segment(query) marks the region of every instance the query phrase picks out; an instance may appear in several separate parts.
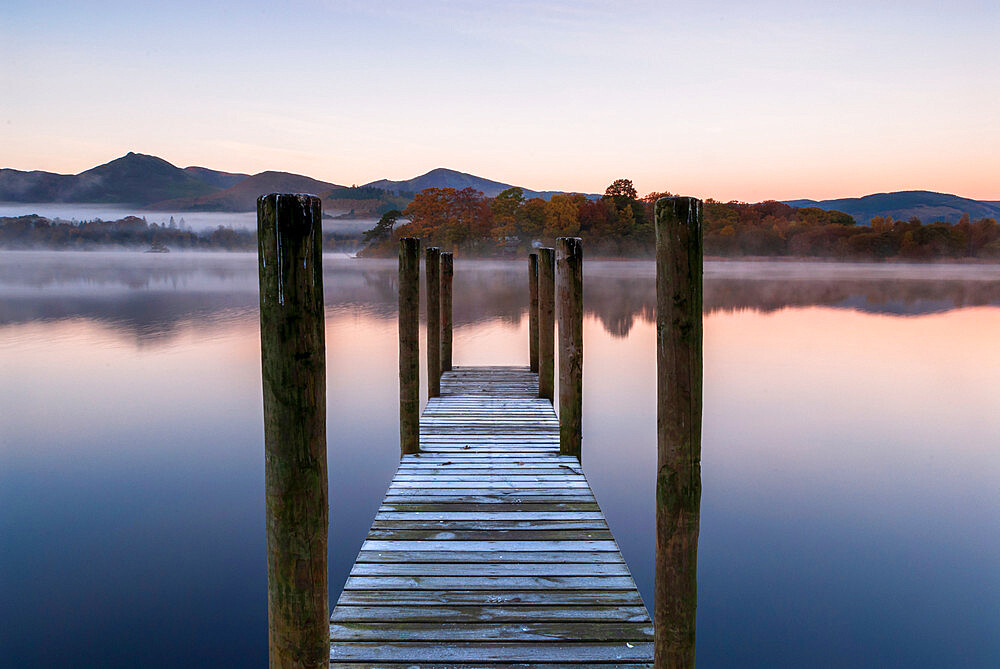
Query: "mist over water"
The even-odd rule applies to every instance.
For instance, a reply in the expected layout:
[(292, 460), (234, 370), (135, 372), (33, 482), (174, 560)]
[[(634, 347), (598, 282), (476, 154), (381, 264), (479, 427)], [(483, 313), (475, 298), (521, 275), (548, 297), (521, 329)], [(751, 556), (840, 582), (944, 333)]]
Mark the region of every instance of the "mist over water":
[[(220, 226), (236, 229), (256, 230), (257, 223), (256, 212), (189, 212), (150, 210), (118, 204), (108, 205), (81, 203), (36, 203), (0, 202), (0, 217), (14, 217), (35, 214), (52, 220), (59, 219), (79, 222), (97, 219), (112, 221), (132, 216), (146, 219), (149, 224), (156, 223), (161, 226), (168, 226), (172, 217), (176, 226), (198, 232), (205, 232), (213, 230)], [(324, 218), (323, 223), (324, 232), (343, 232), (360, 233), (373, 227), (378, 219), (336, 219)]]
[[(699, 568), (699, 666), (993, 666), (1000, 660), (1000, 517), (1000, 404), (1000, 269), (996, 266), (725, 262), (706, 264), (704, 480)], [(0, 666), (220, 666), (266, 663), (266, 579), (264, 563), (263, 459), (256, 261), (252, 254), (0, 252), (0, 583)], [(652, 262), (585, 263), (584, 467), (647, 604), (651, 606), (655, 451), (654, 268)], [(335, 601), (398, 461), (395, 262), (327, 255), (324, 259), (328, 361), (328, 430), (331, 488), (331, 604)], [(455, 363), (462, 365), (527, 363), (527, 263), (457, 260), (455, 278)]]

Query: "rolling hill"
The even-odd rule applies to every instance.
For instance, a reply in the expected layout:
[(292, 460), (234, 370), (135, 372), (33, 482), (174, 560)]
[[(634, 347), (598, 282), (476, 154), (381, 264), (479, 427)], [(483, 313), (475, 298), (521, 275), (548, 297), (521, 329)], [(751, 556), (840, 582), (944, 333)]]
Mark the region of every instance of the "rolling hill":
[(223, 189), (231, 187), (250, 176), (249, 174), (221, 172), (202, 167), (194, 166), (184, 168), (184, 171), (194, 174), (203, 181), (208, 184)]
[[(403, 181), (395, 181), (384, 179), (365, 184), (365, 186), (401, 193), (416, 193), (426, 188), (452, 188), (459, 189), (471, 187), (482, 192), (488, 197), (492, 197), (513, 186), (508, 184), (445, 168), (436, 168), (422, 175)], [(563, 191), (535, 191), (521, 187), (526, 198), (539, 197), (550, 199), (552, 195)], [(595, 198), (600, 196), (588, 194), (588, 197)]]
[[(375, 216), (389, 208), (404, 208), (413, 194), (428, 187), (473, 188), (493, 197), (512, 185), (445, 168), (438, 168), (408, 180), (396, 181), (385, 179), (350, 188), (286, 172), (267, 171), (252, 175), (219, 171), (197, 166), (180, 168), (156, 156), (130, 152), (124, 156), (74, 175), (0, 168), (0, 201), (32, 203), (54, 202), (124, 204), (150, 209), (182, 211), (254, 211), (258, 195), (274, 192), (311, 192), (323, 198), (325, 210), (332, 213), (344, 212), (356, 216)], [(978, 201), (949, 194), (927, 191), (902, 191), (819, 201), (807, 199), (785, 201), (789, 205), (847, 212), (860, 224), (868, 224), (874, 216), (888, 216), (904, 220), (916, 215), (925, 223), (941, 220), (954, 223), (966, 212), (973, 219), (988, 217), (1000, 220), (1000, 201)], [(549, 198), (560, 191), (535, 191), (522, 188), (526, 197)]]
[(958, 222), (965, 212), (974, 220), (981, 218), (993, 218), (1000, 221), (1000, 203), (974, 200), (954, 195), (929, 191), (901, 191), (898, 192), (874, 194), (856, 198), (847, 198), (817, 201), (806, 199), (785, 201), (786, 204), (797, 207), (815, 207), (825, 210), (837, 210), (852, 215), (858, 224), (868, 225), (874, 216), (889, 216), (898, 220), (907, 220), (914, 215), (926, 223), (945, 221), (951, 223)]
[(345, 187), (316, 180), (309, 177), (283, 172), (267, 171), (244, 178), (231, 187), (213, 193), (192, 198), (182, 198), (157, 202), (150, 205), (151, 209), (187, 211), (219, 211), (242, 212), (255, 210), (257, 198), (261, 195), (276, 192), (314, 193), (322, 197), (333, 191)]
[(39, 171), (27, 172), (10, 169), (0, 169), (0, 201), (23, 202), (48, 202), (115, 203), (145, 206), (168, 199), (198, 197), (220, 190), (219, 183), (242, 179), (246, 175), (235, 175), (202, 168), (181, 169), (158, 157), (130, 152), (124, 156), (75, 175), (65, 175)]

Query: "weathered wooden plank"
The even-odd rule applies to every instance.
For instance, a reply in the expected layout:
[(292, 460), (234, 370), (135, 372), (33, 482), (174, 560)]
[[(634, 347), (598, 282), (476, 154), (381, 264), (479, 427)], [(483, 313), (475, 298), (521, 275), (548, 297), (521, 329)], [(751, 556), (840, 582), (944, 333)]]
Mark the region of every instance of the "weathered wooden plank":
[(545, 541), (555, 542), (562, 541), (612, 541), (611, 533), (607, 530), (515, 530), (465, 531), (449, 529), (445, 530), (434, 529), (430, 530), (409, 530), (389, 528), (385, 529), (376, 528), (371, 530), (368, 536), (371, 540), (417, 541), (522, 541), (535, 543)]
[(563, 564), (580, 563), (614, 563), (623, 562), (621, 555), (616, 552), (550, 551), (467, 551), (445, 550), (436, 551), (424, 550), (402, 550), (398, 551), (388, 550), (367, 551), (363, 549), (359, 554), (356, 562), (371, 562), (380, 563), (389, 562), (436, 563), (452, 561), (469, 563), (476, 562), (508, 562), (515, 563), (534, 562), (539, 563), (550, 562)]
[(598, 530), (607, 531), (607, 523), (603, 520), (541, 520), (537, 519), (527, 520), (459, 520), (451, 519), (429, 520), (386, 520), (376, 517), (371, 529), (458, 531), (467, 532), (471, 531), (486, 532), (497, 530), (559, 530), (563, 531), (578, 530)]
[(412, 511), (406, 512), (380, 511), (376, 517), (376, 521), (389, 521), (393, 520), (413, 522), (426, 521), (452, 521), (456, 522), (471, 521), (502, 521), (506, 520), (521, 521), (555, 521), (562, 520), (575, 521), (594, 520), (603, 521), (603, 515), (598, 512), (534, 512), (528, 511), (506, 512), (448, 512), (428, 512)]
[(545, 467), (560, 466), (574, 466), (554, 459), (555, 455), (555, 450), (539, 453), (522, 453), (516, 452), (480, 453), (472, 449), (466, 449), (455, 453), (423, 453), (419, 459), (413, 460), (406, 464), (429, 466), (463, 466), (482, 467), (487, 466), (501, 468), (510, 465), (516, 467), (532, 465)]
[(589, 590), (602, 589), (617, 590), (635, 587), (631, 577), (611, 576), (505, 576), (491, 577), (487, 576), (467, 577), (433, 576), (352, 576), (347, 579), (344, 590), (409, 590), (418, 589), (441, 590), (487, 590), (492, 591), (508, 589), (522, 590), (537, 589), (544, 590), (567, 589), (580, 589)]
[(400, 480), (413, 480), (418, 477), (423, 478), (433, 476), (460, 477), (452, 480), (463, 480), (483, 478), (538, 477), (576, 477), (582, 479), (582, 473), (568, 468), (562, 468), (557, 466), (547, 467), (537, 464), (532, 466), (515, 464), (505, 468), (494, 468), (476, 463), (465, 464), (459, 463), (450, 463), (446, 465), (429, 463), (422, 465), (411, 465), (401, 466), (397, 471), (396, 477)]
[[(409, 669), (579, 669), (581, 665), (577, 662), (568, 663), (562, 662), (533, 662), (529, 663), (513, 662), (505, 662), (501, 664), (495, 664), (491, 662), (488, 664), (464, 662), (424, 662), (412, 663), (408, 662), (404, 664)], [(334, 660), (332, 665), (338, 669), (372, 669), (372, 667), (401, 667), (400, 663), (391, 663), (373, 664), (369, 662), (341, 662)], [(600, 665), (604, 669), (639, 669), (645, 667), (652, 667), (652, 663), (616, 662), (609, 663), (605, 662)]]
[(515, 662), (558, 661), (608, 662), (615, 661), (647, 661), (652, 655), (652, 642), (611, 642), (494, 643), (488, 642), (453, 642), (445, 644), (424, 644), (416, 642), (380, 642), (341, 642), (331, 645), (331, 660), (358, 660), (382, 662), (466, 661)]
[(487, 479), (483, 477), (463, 480), (458, 477), (434, 476), (430, 477), (408, 478), (402, 480), (398, 478), (394, 479), (389, 489), (422, 489), (430, 487), (441, 489), (458, 488), (471, 488), (475, 490), (490, 491), (494, 489), (501, 490), (513, 490), (529, 488), (538, 489), (561, 489), (576, 488), (589, 489), (587, 482), (580, 477), (572, 478), (568, 476), (545, 480), (538, 480), (537, 477), (518, 480)]
[[(533, 590), (517, 591), (507, 590), (498, 592), (449, 590), (438, 591), (422, 590), (394, 591), (390, 593), (382, 591), (353, 590), (344, 592), (340, 602), (345, 605), (378, 607), (421, 606), (430, 608), (463, 606), (461, 607), (489, 609), (498, 606), (538, 607), (552, 612), (556, 610), (565, 611), (569, 609), (582, 613), (586, 607), (639, 607), (643, 616), (639, 620), (650, 620), (648, 615), (636, 590), (577, 590), (564, 589), (548, 591)], [(608, 619), (622, 619), (615, 614), (609, 614)], [(573, 619), (571, 614), (567, 619)]]
[(527, 604), (492, 604), (488, 606), (470, 605), (431, 606), (425, 605), (360, 606), (342, 603), (333, 611), (332, 622), (383, 622), (387, 620), (406, 622), (428, 622), (436, 624), (451, 622), (516, 622), (545, 621), (549, 622), (606, 621), (618, 621), (638, 623), (649, 623), (649, 615), (644, 606), (604, 606), (587, 602), (585, 606), (547, 606)]
[(503, 641), (526, 642), (583, 641), (648, 641), (652, 639), (652, 624), (612, 622), (532, 622), (506, 623), (404, 622), (394, 621), (390, 623), (378, 622), (339, 622), (330, 625), (331, 640), (335, 642), (346, 641), (373, 641), (377, 640), (450, 642), (455, 641)]
[(422, 501), (429, 503), (498, 504), (520, 503), (531, 504), (546, 502), (551, 503), (559, 503), (594, 502), (594, 497), (590, 495), (518, 495), (514, 494), (506, 495), (478, 495), (466, 494), (450, 495), (446, 494), (426, 495), (412, 494), (414, 495), (401, 495), (387, 496), (383, 503), (410, 502)]
[(537, 541), (498, 540), (494, 541), (456, 540), (392, 540), (370, 539), (363, 542), (362, 551), (385, 551), (389, 550), (428, 551), (504, 551), (525, 552), (548, 551), (618, 551), (615, 541), (561, 540)]
[(622, 563), (584, 563), (574, 564), (526, 562), (522, 563), (437, 563), (417, 564), (395, 563), (356, 563), (351, 572), (352, 576), (509, 576), (618, 576), (629, 575), (627, 567)]
[(384, 502), (379, 511), (412, 512), (426, 512), (430, 513), (449, 512), (512, 513), (535, 513), (564, 512), (568, 513), (580, 511), (589, 512), (599, 512), (599, 506), (593, 500), (589, 502), (525, 503), (503, 503), (493, 504), (487, 507), (479, 504), (413, 502)]

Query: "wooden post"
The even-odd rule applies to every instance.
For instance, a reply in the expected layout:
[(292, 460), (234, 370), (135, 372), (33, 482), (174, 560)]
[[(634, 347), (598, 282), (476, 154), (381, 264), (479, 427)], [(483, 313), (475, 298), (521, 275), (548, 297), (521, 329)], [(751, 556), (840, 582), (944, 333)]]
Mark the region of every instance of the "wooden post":
[(583, 305), (583, 289), (582, 282), (583, 268), (582, 239), (575, 237), (558, 238), (557, 276), (559, 339), (559, 388), (560, 454), (581, 457), (582, 429)]
[(538, 341), (538, 367), (539, 397), (554, 401), (554, 303), (555, 281), (555, 254), (553, 248), (539, 248), (538, 253), (538, 326), (539, 330)]
[(694, 197), (661, 198), (655, 205), (657, 272), (657, 439), (655, 602), (655, 667), (695, 667), (697, 584), (697, 550), (700, 516), (701, 477), (700, 462), (701, 447), (703, 371), (702, 279), (703, 275), (702, 220), (702, 202)]
[(440, 257), (441, 267), (441, 371), (452, 371), (453, 332), (452, 292), (453, 276), (453, 254), (449, 252), (442, 252)]
[(270, 667), (328, 667), (330, 654), (328, 583), (328, 481), (327, 474), (325, 350), (320, 199), (312, 195), (270, 194), (257, 199), (259, 292), (264, 426), (268, 595), (268, 641)]
[(538, 342), (539, 332), (538, 311), (539, 307), (538, 292), (538, 253), (530, 253), (529, 258), (529, 363), (531, 372), (537, 373), (539, 368), (539, 361)]
[(428, 247), (426, 251), (426, 296), (427, 334), (427, 370), (428, 398), (440, 396), (441, 354), (440, 265), (440, 249), (436, 247)]
[(398, 266), (399, 280), (398, 330), (399, 334), (400, 449), (402, 455), (418, 453), (420, 449), (419, 440), (419, 261), (420, 240), (416, 238), (400, 238)]

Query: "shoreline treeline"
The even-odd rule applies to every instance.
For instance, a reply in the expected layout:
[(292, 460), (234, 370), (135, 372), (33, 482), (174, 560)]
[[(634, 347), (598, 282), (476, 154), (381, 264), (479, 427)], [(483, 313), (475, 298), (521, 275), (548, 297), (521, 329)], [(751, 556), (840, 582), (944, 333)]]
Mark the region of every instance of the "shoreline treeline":
[[(630, 180), (620, 179), (610, 185), (603, 196), (597, 199), (578, 194), (554, 194), (551, 199), (525, 198), (521, 188), (510, 188), (491, 198), (474, 189), (429, 188), (417, 193), (406, 209), (387, 212), (375, 227), (365, 233), (366, 248), (359, 255), (385, 257), (396, 255), (396, 240), (402, 236), (420, 237), (427, 244), (473, 256), (518, 256), (537, 246), (552, 246), (558, 236), (581, 236), (591, 256), (652, 257), (654, 250), (653, 206), (656, 200), (671, 193), (655, 192), (639, 198)], [(939, 258), (1000, 258), (1000, 227), (993, 218), (971, 221), (967, 214), (957, 223), (935, 222), (926, 224), (914, 217), (904, 222), (876, 216), (869, 226), (859, 225), (846, 213), (810, 207), (801, 208), (774, 201), (754, 204), (705, 200), (704, 239), (707, 256), (780, 256), (846, 259), (888, 259), (929, 260)]]
[[(256, 251), (256, 233), (252, 230), (222, 226), (209, 230), (196, 232), (187, 228), (149, 223), (143, 218), (132, 216), (112, 221), (97, 219), (80, 222), (46, 218), (34, 214), (15, 217), (0, 217), (0, 249), (27, 249), (41, 247), (55, 249), (88, 249), (112, 246), (141, 249), (159, 248), (192, 250), (196, 249), (209, 250)], [(360, 240), (357, 234), (324, 232), (323, 249), (351, 251), (358, 249)]]

